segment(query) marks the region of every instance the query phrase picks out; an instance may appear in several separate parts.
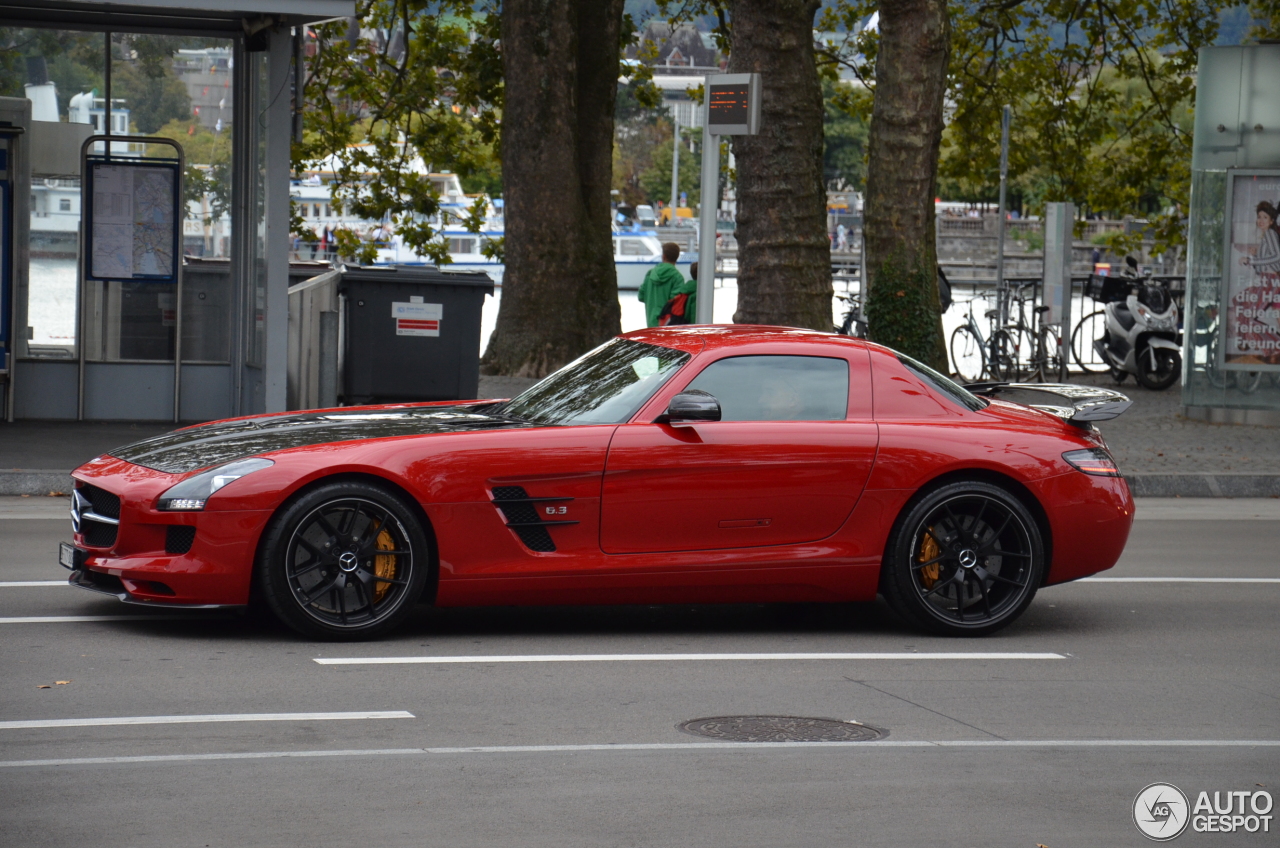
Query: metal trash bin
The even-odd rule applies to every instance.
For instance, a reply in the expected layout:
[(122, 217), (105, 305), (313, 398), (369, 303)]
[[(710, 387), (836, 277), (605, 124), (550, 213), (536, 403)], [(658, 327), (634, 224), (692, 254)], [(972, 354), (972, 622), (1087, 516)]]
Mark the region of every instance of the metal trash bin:
[(481, 314), (484, 297), (493, 293), (495, 284), (485, 272), (442, 270), (435, 266), (398, 266), (349, 266), (343, 269), (340, 287), (345, 312), (342, 372), (343, 400), (347, 406), (374, 403), (474, 399), (478, 391)]

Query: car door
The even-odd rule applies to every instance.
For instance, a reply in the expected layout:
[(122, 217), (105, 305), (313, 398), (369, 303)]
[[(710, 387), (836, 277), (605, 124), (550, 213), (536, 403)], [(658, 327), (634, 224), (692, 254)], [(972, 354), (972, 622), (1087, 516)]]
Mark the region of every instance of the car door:
[(610, 443), (602, 492), (601, 547), (608, 554), (724, 549), (805, 543), (825, 538), (838, 530), (851, 513), (870, 473), (877, 445), (877, 431), (871, 415), (869, 362), (864, 348), (820, 356), (771, 354), (724, 356), (706, 365), (684, 388), (705, 390), (716, 396), (722, 407), (722, 421), (684, 425), (638, 422), (620, 425)]

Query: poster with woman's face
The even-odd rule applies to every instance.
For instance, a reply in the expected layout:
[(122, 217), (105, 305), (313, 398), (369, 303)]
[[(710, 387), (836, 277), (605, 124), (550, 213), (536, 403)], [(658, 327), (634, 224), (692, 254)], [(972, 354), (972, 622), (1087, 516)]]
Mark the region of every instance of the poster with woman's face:
[(1229, 172), (1230, 217), (1227, 223), (1227, 249), (1225, 253), (1224, 286), (1223, 366), (1252, 370), (1280, 370), (1280, 219), (1280, 171)]

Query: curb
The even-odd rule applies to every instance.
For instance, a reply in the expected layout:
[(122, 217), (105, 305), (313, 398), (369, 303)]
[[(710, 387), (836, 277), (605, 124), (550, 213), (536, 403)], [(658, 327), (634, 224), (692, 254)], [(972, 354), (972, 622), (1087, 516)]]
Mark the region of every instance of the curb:
[(69, 494), (74, 486), (69, 471), (37, 470), (11, 469), (13, 470), (0, 470), (0, 495), (24, 495), (47, 496), (53, 493)]
[[(1280, 497), (1280, 474), (1266, 475), (1230, 472), (1212, 473), (1178, 473), (1138, 472), (1126, 474), (1125, 478), (1134, 497), (1172, 498), (1177, 497), (1216, 498), (1269, 498)], [(0, 469), (0, 496), (25, 495), (47, 496), (53, 493), (70, 493), (73, 483), (69, 471)]]
[(1280, 474), (1263, 475), (1240, 472), (1196, 473), (1174, 473), (1140, 472), (1124, 474), (1134, 497), (1194, 497), (1217, 498), (1265, 498), (1280, 497)]

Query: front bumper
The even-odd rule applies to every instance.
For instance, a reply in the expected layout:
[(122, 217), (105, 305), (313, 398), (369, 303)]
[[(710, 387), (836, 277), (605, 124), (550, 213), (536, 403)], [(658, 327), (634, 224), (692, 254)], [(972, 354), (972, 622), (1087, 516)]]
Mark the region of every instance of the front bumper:
[[(248, 603), (258, 540), (271, 514), (270, 510), (212, 510), (182, 513), (162, 512), (154, 508), (157, 499), (178, 477), (108, 457), (103, 457), (74, 471), (77, 487), (94, 487), (118, 498), (115, 532), (107, 536), (95, 535), (99, 522), (81, 520), (79, 529), (73, 526), (75, 547), (84, 553), (76, 554), (70, 583), (132, 603), (164, 608), (213, 609), (241, 607)], [(182, 543), (174, 548), (175, 530), (181, 530)]]
[(137, 581), (123, 579), (106, 572), (96, 571), (83, 564), (73, 569), (68, 580), (69, 584), (91, 591), (112, 596), (123, 602), (138, 605), (171, 609), (208, 610), (242, 610), (246, 604), (217, 604), (173, 602), (168, 600), (162, 601), (149, 599), (139, 592), (150, 588), (154, 593), (154, 586), (140, 586)]

